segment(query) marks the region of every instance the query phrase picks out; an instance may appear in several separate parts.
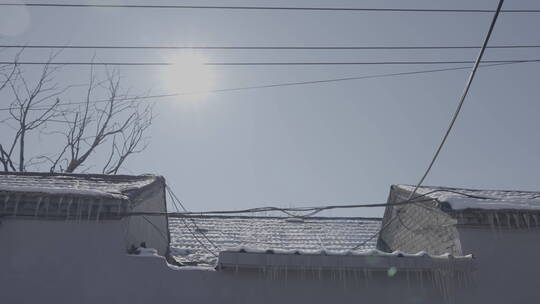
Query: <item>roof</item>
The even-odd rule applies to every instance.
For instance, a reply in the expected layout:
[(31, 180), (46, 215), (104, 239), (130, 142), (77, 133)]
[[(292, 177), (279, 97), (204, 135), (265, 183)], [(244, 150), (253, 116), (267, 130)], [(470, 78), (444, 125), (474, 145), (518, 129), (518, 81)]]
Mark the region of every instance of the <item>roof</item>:
[(79, 174), (34, 173), (5, 173), (0, 173), (0, 193), (15, 194), (57, 195), (67, 195), (89, 197), (105, 198), (126, 199), (136, 194), (144, 188), (162, 179), (161, 177), (153, 175), (141, 175), (137, 176), (117, 175)]
[[(478, 209), (483, 210), (505, 210), (540, 211), (540, 192), (507, 190), (490, 190), (468, 189), (444, 187), (422, 186), (417, 190), (417, 194), (436, 200), (452, 210)], [(410, 192), (414, 190), (414, 186), (408, 185), (395, 185), (392, 187)]]
[(169, 218), (169, 227), (171, 235), (171, 254), (182, 263), (215, 265), (217, 258), (210, 251), (217, 255), (220, 251), (235, 249), (243, 249), (248, 251), (259, 250), (275, 252), (319, 253), (323, 251), (337, 253), (349, 251), (355, 246), (367, 241), (365, 245), (359, 248), (361, 250), (374, 249), (376, 245), (376, 238), (369, 240), (380, 228), (381, 219), (375, 218), (348, 218), (314, 217), (303, 219), (295, 219), (280, 217), (242, 216), (197, 216), (184, 219)]

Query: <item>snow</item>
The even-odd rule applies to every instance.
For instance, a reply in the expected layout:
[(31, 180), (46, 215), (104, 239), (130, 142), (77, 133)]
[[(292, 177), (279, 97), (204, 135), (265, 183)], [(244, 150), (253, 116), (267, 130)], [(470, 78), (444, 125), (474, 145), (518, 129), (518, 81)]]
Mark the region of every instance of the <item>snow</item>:
[(413, 254), (400, 251), (386, 252), (375, 249), (363, 250), (342, 250), (338, 251), (316, 250), (272, 250), (270, 251), (261, 247), (238, 247), (236, 248), (228, 248), (221, 252), (232, 252), (255, 253), (280, 254), (318, 255), (337, 256), (370, 256), (393, 257), (426, 257), (438, 259), (472, 259), (473, 255), (472, 254), (461, 256), (454, 256), (448, 253), (437, 255), (431, 255), (424, 251), (421, 251)]
[[(496, 210), (540, 210), (540, 192), (520, 191), (496, 190), (484, 190), (464, 189), (440, 187), (429, 187), (420, 187), (417, 191), (417, 195), (425, 195), (430, 198), (435, 199), (440, 202), (448, 203), (453, 210), (477, 209)], [(405, 185), (398, 185), (399, 188), (408, 191), (413, 191), (415, 186)]]
[(50, 195), (71, 195), (123, 199), (127, 198), (130, 191), (136, 190), (151, 184), (158, 178), (150, 175), (138, 176), (122, 176), (88, 175), (54, 174), (32, 173), (20, 174), (8, 173), (4, 173), (0, 175), (0, 192), (30, 193)]
[(152, 248), (148, 248), (139, 247), (137, 250), (139, 256), (150, 257), (159, 257), (158, 252), (156, 249)]

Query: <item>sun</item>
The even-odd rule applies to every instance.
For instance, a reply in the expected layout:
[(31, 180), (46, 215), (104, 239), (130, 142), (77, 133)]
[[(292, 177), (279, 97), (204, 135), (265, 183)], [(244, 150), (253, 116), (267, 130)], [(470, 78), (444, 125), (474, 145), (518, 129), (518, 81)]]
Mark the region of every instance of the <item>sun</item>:
[(213, 71), (209, 66), (204, 63), (207, 62), (205, 57), (197, 54), (189, 53), (184, 53), (172, 57), (167, 60), (173, 63), (173, 65), (167, 67), (164, 76), (164, 82), (167, 90), (172, 93), (187, 94), (194, 93), (194, 95), (204, 95), (214, 88), (215, 80), (215, 76)]

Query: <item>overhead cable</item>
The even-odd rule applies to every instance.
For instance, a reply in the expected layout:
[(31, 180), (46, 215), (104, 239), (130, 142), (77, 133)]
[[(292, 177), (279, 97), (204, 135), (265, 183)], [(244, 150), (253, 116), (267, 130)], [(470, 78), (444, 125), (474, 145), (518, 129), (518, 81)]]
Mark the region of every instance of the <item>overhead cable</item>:
[[(178, 206), (179, 204), (184, 211), (185, 212), (189, 212), (185, 206), (184, 206), (176, 195), (168, 185), (166, 185), (165, 189), (169, 195), (178, 213), (179, 210)], [(208, 248), (207, 247), (204, 243), (199, 240), (195, 231), (194, 233), (184, 219), (182, 219), (187, 229), (202, 246), (209, 252), (216, 257), (218, 256), (214, 251)], [(201, 235), (215, 248), (219, 250), (220, 250), (220, 247), (219, 247), (210, 239), (204, 234)], [(201, 231), (197, 224), (192, 218), (191, 221), (193, 225), (196, 229), (197, 231)]]
[[(462, 67), (444, 68), (438, 69), (422, 70), (403, 72), (378, 74), (354, 77), (349, 77), (295, 82), (288, 82), (255, 86), (250, 86), (199, 91), (152, 95), (116, 98), (115, 101), (122, 101), (131, 100), (135, 102), (142, 102), (150, 99), (174, 97), (180, 96), (201, 94), (226, 92), (247, 90), (293, 86), (317, 84), (357, 80), (368, 79), (383, 78), (397, 76), (401, 76), (449, 71), (462, 70), (471, 68), (471, 66), (464, 66)], [(504, 62), (506, 63), (484, 64), (480, 66), (481, 68), (523, 63), (521, 62)], [(79, 102), (72, 102), (59, 104), (58, 106), (70, 106), (83, 104), (87, 101), (81, 101)], [(109, 99), (98, 99), (94, 100), (91, 100), (90, 103), (98, 103), (109, 102)], [(38, 111), (48, 110), (50, 108), (44, 107), (29, 108), (29, 110)], [(16, 108), (11, 107), (6, 108), (0, 108), (0, 111), (8, 111)]]
[[(493, 10), (485, 9), (447, 9), (425, 8), (368, 8), (346, 7), (304, 7), (282, 6), (237, 6), (207, 5), (203, 6), (199, 5), (167, 5), (145, 4), (95, 4), (81, 3), (77, 4), (67, 3), (0, 3), (0, 6), (22, 6), (30, 8), (107, 8), (140, 9), (195, 9), (218, 10), (245, 10), (252, 11), (256, 10), (283, 11), (332, 11), (336, 12), (340, 11), (347, 12), (393, 12), (430, 13), (493, 13)], [(507, 10), (502, 10), (503, 13), (539, 13), (540, 9), (509, 9)]]
[[(427, 65), (450, 64), (470, 64), (476, 62), (469, 60), (459, 60), (457, 61), (315, 61), (295, 62), (291, 61), (287, 62), (206, 62), (202, 65), (211, 66), (316, 66), (321, 65), (325, 66), (338, 65)], [(173, 62), (142, 62), (138, 61), (124, 62), (110, 61), (112, 62), (96, 62), (74, 61), (68, 62), (48, 61), (0, 61), (0, 65), (49, 65), (71, 66), (75, 65), (80, 66), (175, 66), (180, 64)], [(532, 58), (534, 59), (519, 59), (497, 60), (488, 60), (482, 62), (486, 63), (514, 63), (539, 62), (540, 59)]]
[[(275, 46), (264, 45), (260, 46), (249, 45), (227, 46), (218, 46), (200, 45), (196, 46), (188, 45), (101, 45), (71, 45), (45, 44), (41, 45), (33, 44), (1, 44), (0, 48), (42, 49), (115, 49), (128, 50), (132, 49), (139, 50), (157, 49), (166, 50), (181, 50), (185, 49), (198, 50), (428, 50), (451, 49), (478, 49), (482, 46), (475, 46), (435, 45), (419, 46), (409, 45), (387, 46), (359, 46), (347, 45), (343, 46), (329, 45), (317, 45), (313, 46), (297, 45)], [(540, 48), (540, 45), (494, 45), (486, 47), (489, 49), (501, 49)]]
[(412, 192), (411, 191), (410, 197), (413, 197), (417, 190), (423, 183), (432, 168), (438, 157), (459, 115), (470, 88), (481, 62), (494, 28), (503, 4), (505, 0), (500, 0), (496, 11), (492, 19), (489, 29), (485, 38), (481, 49), (475, 61), (474, 65), (468, 78), (464, 89), (460, 99), (457, 107), (453, 115), (449, 125), (428, 166), (424, 173)]
[[(477, 70), (479, 66), (488, 43), (502, 7), (504, 0), (499, 0), (497, 9), (492, 19), (489, 29), (485, 38), (481, 49), (477, 57), (474, 65), (468, 78), (463, 92), (460, 99), (456, 110), (453, 115), (449, 125), (427, 168), (419, 181), (409, 195), (408, 200), (410, 200), (416, 193), (423, 183), (438, 157), (460, 113), (465, 100)], [(393, 221), (400, 216), (398, 212), (395, 216), (390, 218), (379, 231), (374, 234), (367, 240), (354, 247), (355, 248), (362, 246), (386, 230)]]

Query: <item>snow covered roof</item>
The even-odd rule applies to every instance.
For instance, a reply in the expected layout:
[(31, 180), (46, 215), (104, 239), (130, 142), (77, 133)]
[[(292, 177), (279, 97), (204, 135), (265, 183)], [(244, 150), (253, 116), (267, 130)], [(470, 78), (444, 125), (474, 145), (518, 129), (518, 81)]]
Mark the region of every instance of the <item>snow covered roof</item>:
[[(536, 211), (540, 211), (540, 192), (524, 191), (494, 190), (482, 190), (442, 187), (422, 186), (417, 191), (417, 195), (420, 195), (437, 200), (438, 202), (446, 204), (453, 210), (477, 209), (498, 210), (520, 210), (525, 211), (529, 210)], [(410, 192), (414, 190), (414, 186), (406, 185), (395, 185), (396, 188)]]
[(66, 195), (105, 198), (126, 199), (138, 193), (144, 188), (162, 179), (161, 177), (152, 175), (129, 176), (123, 175), (72, 174), (32, 173), (0, 173), (0, 193), (15, 194), (58, 195)]
[[(220, 251), (231, 250), (257, 251), (286, 253), (319, 253), (323, 252), (335, 254), (345, 253), (355, 246), (364, 242), (374, 235), (380, 228), (381, 219), (357, 218), (311, 217), (302, 220), (279, 217), (245, 216), (199, 216), (183, 219), (177, 219), (169, 218), (169, 226), (171, 237), (171, 253), (179, 261), (183, 263), (215, 265), (217, 258), (210, 251), (217, 255)], [(376, 237), (359, 248), (361, 250), (374, 249), (376, 245)]]

